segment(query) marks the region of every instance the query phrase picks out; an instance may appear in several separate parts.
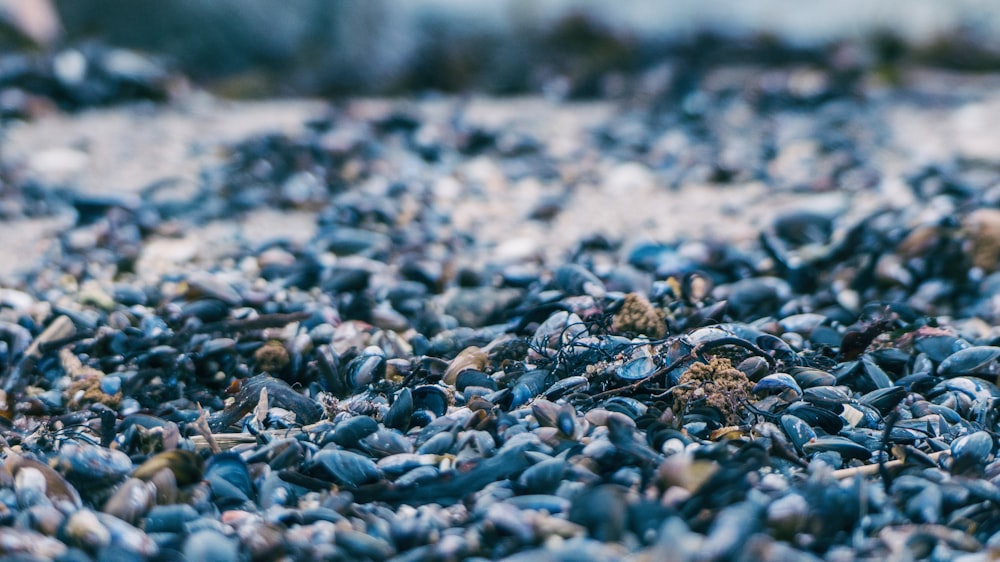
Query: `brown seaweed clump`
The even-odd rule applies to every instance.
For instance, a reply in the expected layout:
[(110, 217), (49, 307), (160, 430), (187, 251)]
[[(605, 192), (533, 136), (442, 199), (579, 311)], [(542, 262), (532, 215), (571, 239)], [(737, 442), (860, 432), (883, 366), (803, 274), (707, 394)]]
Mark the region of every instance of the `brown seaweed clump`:
[(101, 390), (101, 377), (92, 376), (89, 376), (72, 381), (66, 393), (69, 399), (67, 405), (70, 409), (77, 410), (82, 409), (92, 404), (99, 403), (112, 408), (117, 408), (120, 404), (123, 395), (120, 391), (112, 395), (107, 394)]
[(276, 373), (280, 372), (290, 361), (289, 353), (283, 344), (277, 340), (269, 340), (254, 352), (254, 359), (258, 368), (261, 372)]
[(633, 292), (625, 295), (621, 308), (613, 317), (612, 328), (618, 334), (631, 333), (645, 335), (653, 339), (661, 339), (666, 336), (667, 330), (664, 311), (655, 307), (648, 299), (641, 295)]
[(123, 397), (121, 390), (111, 396), (102, 391), (101, 382), (105, 375), (102, 371), (84, 364), (67, 347), (60, 351), (60, 360), (65, 371), (72, 379), (68, 388), (65, 392), (68, 407), (73, 410), (79, 410), (97, 402), (112, 408), (118, 408)]
[(695, 363), (682, 375), (673, 390), (674, 404), (673, 409), (678, 416), (682, 416), (687, 409), (695, 405), (703, 405), (716, 408), (721, 412), (729, 425), (740, 424), (741, 418), (742, 406), (749, 398), (752, 385), (744, 373), (733, 367), (729, 359), (716, 358), (707, 363)]

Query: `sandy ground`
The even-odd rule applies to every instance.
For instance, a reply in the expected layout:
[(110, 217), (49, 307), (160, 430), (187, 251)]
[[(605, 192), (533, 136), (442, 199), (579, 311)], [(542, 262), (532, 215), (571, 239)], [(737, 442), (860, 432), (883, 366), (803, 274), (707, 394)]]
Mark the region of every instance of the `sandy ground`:
[[(196, 193), (202, 171), (216, 167), (225, 160), (224, 147), (252, 135), (270, 132), (294, 134), (302, 129), (307, 119), (321, 115), (326, 106), (323, 102), (294, 100), (245, 103), (224, 102), (204, 96), (193, 96), (183, 104), (169, 107), (145, 106), (90, 110), (75, 115), (53, 114), (34, 122), (17, 124), (5, 131), (1, 158), (27, 175), (51, 186), (64, 186), (85, 194), (134, 198), (144, 188), (158, 182), (167, 182), (171, 196), (186, 198)], [(0, 279), (10, 279), (35, 264), (54, 238), (71, 226), (64, 217), (2, 222), (0, 236), (8, 250), (0, 256)], [(152, 252), (168, 262), (189, 260), (194, 256), (189, 247), (193, 242), (215, 240), (216, 249), (223, 250), (218, 243), (243, 236), (253, 239), (264, 232), (287, 233), (296, 237), (302, 236), (301, 225), (309, 223), (284, 217), (276, 221), (273, 213), (265, 212), (245, 218), (246, 230), (240, 224), (216, 225), (211, 237), (205, 232), (188, 232), (181, 243), (171, 240), (151, 240)]]
[[(441, 178), (434, 187), (438, 202), (450, 210), (456, 227), (473, 230), (496, 259), (561, 258), (582, 237), (598, 232), (628, 242), (644, 240), (669, 241), (684, 237), (749, 241), (778, 214), (801, 208), (833, 209), (856, 217), (877, 206), (904, 206), (912, 202), (900, 175), (904, 161), (943, 161), (956, 157), (983, 160), (1000, 160), (1000, 97), (981, 79), (974, 89), (985, 93), (960, 104), (902, 104), (884, 116), (890, 131), (887, 150), (878, 163), (881, 179), (877, 189), (852, 193), (836, 191), (820, 195), (775, 191), (758, 182), (720, 186), (690, 184), (669, 188), (659, 184), (656, 175), (639, 163), (595, 164), (601, 172), (595, 182), (576, 182), (570, 191), (558, 182), (545, 183), (529, 177), (515, 182), (505, 180), (496, 163), (484, 156), (461, 163), (453, 175)], [(31, 177), (85, 193), (131, 197), (155, 182), (169, 181), (171, 191), (181, 196), (194, 193), (203, 172), (223, 162), (225, 145), (259, 132), (299, 132), (306, 120), (324, 115), (325, 103), (303, 99), (234, 104), (196, 95), (179, 105), (164, 107), (149, 106), (93, 110), (74, 115), (57, 114), (6, 129), (1, 159)], [(212, 262), (239, 244), (256, 244), (279, 236), (303, 244), (315, 232), (314, 214), (304, 211), (293, 214), (261, 209), (235, 221), (211, 223), (175, 237), (150, 237), (146, 243), (144, 269), (155, 275), (189, 261)], [(555, 103), (539, 98), (495, 99), (466, 100), (465, 115), (469, 123), (531, 129), (554, 153), (579, 151), (592, 127), (615, 118), (619, 109), (611, 103)], [(36, 262), (54, 238), (71, 226), (63, 217), (0, 223), (0, 232), (6, 251), (0, 254), (0, 279), (9, 282)], [(559, 197), (563, 210), (550, 221), (525, 220), (544, 197)], [(359, 116), (383, 110), (388, 100), (368, 100), (349, 103), (347, 112)], [(451, 111), (455, 100), (420, 102), (418, 112), (431, 116)], [(949, 78), (938, 76), (926, 82), (940, 85)]]

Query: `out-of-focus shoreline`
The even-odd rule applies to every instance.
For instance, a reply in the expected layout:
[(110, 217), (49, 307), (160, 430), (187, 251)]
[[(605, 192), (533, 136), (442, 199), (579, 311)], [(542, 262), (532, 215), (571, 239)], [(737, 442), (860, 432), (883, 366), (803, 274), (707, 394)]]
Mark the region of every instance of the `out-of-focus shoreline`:
[(705, 60), (718, 55), (748, 62), (773, 63), (772, 56), (824, 58), (832, 47), (844, 43), (860, 48), (860, 57), (873, 64), (895, 64), (909, 59), (924, 64), (984, 70), (1000, 69), (1000, 45), (993, 30), (1000, 28), (1000, 7), (972, 0), (945, 3), (920, 0), (900, 4), (888, 1), (811, 2), (803, 4), (787, 0), (695, 2), (653, 2), (634, 0), (610, 3), (591, 1), (526, 2), (522, 0), (458, 2), (449, 0), (344, 2), (333, 4), (317, 0), (301, 0), (278, 4), (257, 0), (224, 0), (208, 3), (185, 0), (149, 6), (123, 0), (56, 1), (65, 34), (61, 45), (73, 46), (93, 39), (166, 57), (182, 72), (228, 97), (266, 97), (296, 95), (396, 95), (428, 91), (506, 93), (567, 93), (572, 97), (601, 97), (608, 88), (588, 84), (611, 71), (628, 75), (668, 61)]

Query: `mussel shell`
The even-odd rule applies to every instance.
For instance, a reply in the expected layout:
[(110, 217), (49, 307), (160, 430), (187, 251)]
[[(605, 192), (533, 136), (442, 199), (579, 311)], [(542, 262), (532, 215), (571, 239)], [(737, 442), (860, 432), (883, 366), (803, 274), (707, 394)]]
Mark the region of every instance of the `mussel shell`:
[(811, 367), (795, 366), (788, 369), (788, 374), (792, 376), (798, 385), (802, 388), (809, 388), (817, 386), (831, 386), (837, 383), (836, 376), (828, 372)]
[(274, 439), (265, 445), (258, 448), (245, 458), (248, 464), (266, 462), (272, 470), (279, 470), (293, 466), (297, 466), (304, 459), (305, 450), (301, 443), (295, 438), (286, 438), (282, 439)]
[(892, 347), (890, 348), (881, 348), (871, 352), (866, 355), (893, 378), (899, 378), (907, 373), (907, 368), (910, 362), (910, 354), (899, 348)]
[[(607, 426), (613, 423), (622, 423), (631, 425), (631, 427), (636, 427), (636, 421), (631, 417), (623, 413), (602, 408), (595, 408), (587, 412), (584, 417), (586, 421), (595, 426)], [(614, 422), (610, 421), (615, 418), (618, 419)]]
[(484, 457), (493, 456), (497, 449), (497, 443), (492, 434), (486, 431), (478, 430), (466, 430), (459, 434), (457, 438), (456, 448), (461, 452), (464, 448), (474, 452), (479, 456)]
[(413, 401), (412, 392), (408, 386), (400, 391), (396, 396), (391, 406), (383, 419), (383, 424), (387, 427), (406, 431), (410, 425), (410, 419), (413, 413)]
[(712, 422), (717, 424), (717, 428), (726, 424), (726, 415), (717, 408), (710, 406), (696, 406), (688, 409), (684, 417), (684, 422), (687, 423), (692, 420), (698, 419)]
[(495, 391), (498, 387), (496, 381), (491, 377), (482, 371), (474, 369), (466, 369), (457, 375), (455, 384), (456, 390), (463, 391), (469, 387), (480, 387)]
[(442, 416), (447, 412), (451, 401), (451, 397), (446, 389), (437, 385), (421, 385), (416, 387), (412, 391), (413, 407), (414, 411), (426, 411), (430, 412), (436, 416)]
[(123, 483), (108, 500), (104, 505), (102, 511), (134, 525), (152, 508), (155, 502), (155, 492), (151, 484), (135, 478), (130, 478)]
[(867, 448), (847, 438), (834, 435), (820, 436), (809, 442), (805, 443), (802, 447), (804, 452), (808, 454), (819, 452), (830, 451), (835, 452), (847, 459), (853, 459), (866, 460), (871, 457), (871, 451)]
[(891, 386), (891, 387), (876, 389), (858, 399), (862, 403), (875, 408), (883, 415), (887, 415), (891, 411), (906, 397), (907, 393), (904, 388), (897, 386)]
[(761, 349), (767, 352), (775, 358), (791, 365), (795, 365), (799, 361), (798, 356), (788, 343), (780, 338), (771, 334), (763, 334), (758, 336), (755, 340), (756, 345)]
[(349, 392), (353, 392), (368, 385), (381, 380), (385, 377), (386, 362), (385, 353), (381, 348), (374, 346), (368, 346), (356, 357), (348, 362), (344, 367), (344, 371), (342, 375), (344, 388)]
[(234, 401), (221, 412), (210, 416), (209, 424), (213, 431), (221, 431), (236, 423), (253, 410), (260, 401), (261, 391), (266, 388), (269, 406), (282, 408), (295, 414), (296, 421), (304, 426), (319, 421), (323, 414), (322, 407), (313, 400), (297, 391), (284, 381), (266, 374), (262, 374), (244, 380)]
[(573, 498), (568, 514), (569, 520), (586, 528), (590, 536), (599, 541), (618, 541), (622, 539), (626, 530), (627, 522), (627, 504), (624, 497), (625, 492), (621, 487), (613, 484), (605, 484), (585, 490)]
[(520, 376), (511, 388), (510, 392), (511, 408), (515, 408), (525, 404), (533, 398), (543, 393), (553, 378), (549, 371), (541, 369), (538, 369), (528, 372)]
[(701, 439), (708, 439), (712, 432), (723, 427), (723, 424), (717, 421), (713, 418), (699, 415), (688, 415), (684, 417), (683, 426), (685, 431), (689, 434)]
[(646, 356), (630, 360), (618, 366), (614, 370), (615, 377), (623, 381), (632, 382), (646, 378), (655, 373), (658, 367), (654, 358)]
[(18, 516), (15, 523), (18, 527), (31, 529), (40, 532), (44, 535), (49, 536), (55, 536), (65, 521), (66, 515), (53, 505), (42, 503), (43, 504), (34, 505), (22, 511)]
[(570, 376), (555, 382), (544, 392), (544, 397), (549, 400), (556, 400), (562, 397), (572, 395), (578, 392), (586, 392), (590, 385), (590, 381), (585, 376), (580, 375), (576, 376)]
[(422, 482), (431, 482), (439, 478), (441, 472), (436, 466), (421, 466), (412, 469), (398, 477), (394, 482), (400, 486), (409, 486), (418, 484)]
[(424, 454), (446, 454), (451, 452), (456, 442), (456, 438), (454, 433), (450, 431), (441, 431), (423, 442), (417, 449), (417, 453)]
[(251, 504), (255, 498), (255, 492), (246, 463), (239, 454), (232, 452), (223, 452), (216, 454), (209, 459), (205, 469), (204, 478), (211, 489), (213, 502), (223, 510)]
[(924, 392), (925, 396), (935, 402), (938, 397), (949, 393), (956, 393), (965, 397), (970, 401), (991, 398), (1000, 398), (1000, 389), (995, 385), (987, 380), (974, 377), (968, 377), (960, 376), (953, 378), (949, 378), (939, 382), (932, 388)]
[(567, 403), (563, 403), (560, 407), (557, 417), (557, 422), (556, 426), (564, 436), (571, 438), (577, 437), (577, 431), (579, 427), (579, 422), (576, 410), (573, 406)]
[(167, 468), (163, 468), (153, 475), (148, 481), (153, 487), (155, 491), (155, 503), (159, 505), (165, 505), (175, 503), (178, 495), (178, 485), (173, 471)]
[(394, 549), (385, 539), (348, 528), (346, 531), (339, 532), (335, 535), (337, 546), (344, 550), (350, 559), (359, 560), (387, 560), (393, 555)]
[(437, 455), (423, 455), (415, 453), (400, 453), (381, 458), (376, 464), (388, 478), (396, 478), (416, 468), (423, 466), (436, 466), (441, 457)]
[(603, 408), (610, 412), (617, 412), (625, 415), (634, 420), (644, 415), (648, 411), (648, 407), (642, 402), (634, 398), (623, 396), (616, 396), (605, 400), (602, 404)]
[(132, 461), (128, 456), (120, 451), (83, 443), (70, 442), (65, 444), (60, 448), (56, 468), (60, 470), (70, 482), (77, 486), (99, 487), (120, 482), (132, 469)]
[(795, 332), (808, 337), (812, 331), (827, 321), (826, 316), (816, 313), (799, 313), (786, 316), (778, 321), (779, 324), (784, 331)]
[(940, 363), (950, 356), (960, 351), (972, 347), (969, 342), (953, 334), (918, 334), (914, 339), (914, 347), (917, 351), (925, 354), (936, 363)]
[[(266, 509), (276, 506), (293, 506), (301, 495), (308, 493), (309, 490), (286, 480), (285, 476), (294, 474), (303, 479), (315, 480), (287, 469), (272, 471), (258, 482), (258, 500), (261, 508)], [(325, 482), (317, 488), (329, 487)]]
[(144, 316), (140, 319), (139, 326), (142, 333), (146, 338), (153, 339), (172, 333), (171, 329), (167, 324), (164, 319), (157, 315), (149, 314)]
[(556, 269), (553, 278), (553, 282), (556, 287), (568, 295), (584, 295), (603, 296), (605, 289), (603, 282), (594, 274), (582, 266), (577, 264), (563, 264)]
[(834, 371), (837, 379), (837, 384), (846, 385), (860, 392), (867, 392), (877, 389), (890, 387), (893, 383), (886, 373), (873, 361), (868, 356), (864, 356), (860, 359), (839, 364)]
[(209, 357), (220, 354), (237, 354), (237, 343), (235, 339), (224, 337), (219, 338), (215, 338), (204, 343), (201, 347), (201, 355), (204, 357)]
[(924, 378), (934, 378), (930, 376), (934, 373), (935, 367), (935, 362), (926, 354), (920, 353), (913, 359), (910, 374), (903, 377), (897, 381), (897, 384), (903, 385), (903, 380), (914, 377), (914, 380), (920, 380)]
[(423, 427), (434, 421), (438, 416), (428, 410), (416, 410), (411, 417), (411, 427)]
[(342, 365), (341, 364), (340, 356), (330, 344), (320, 345), (315, 348), (315, 353), (319, 382), (322, 388), (327, 391), (337, 393), (343, 391), (341, 372)]
[(978, 431), (957, 438), (951, 444), (950, 450), (952, 455), (951, 472), (955, 474), (981, 474), (986, 465), (993, 457), (997, 446), (996, 441), (992, 435), (985, 431)]
[(349, 451), (325, 448), (317, 452), (308, 464), (307, 473), (349, 488), (356, 488), (362, 485), (378, 481), (383, 478), (382, 472), (373, 461), (366, 456)]
[(379, 430), (379, 424), (369, 416), (359, 415), (341, 421), (337, 423), (332, 434), (326, 439), (343, 447), (350, 448), (357, 447), (363, 438)]
[(804, 402), (799, 402), (786, 409), (787, 414), (795, 416), (803, 420), (812, 427), (817, 427), (829, 434), (838, 434), (844, 426), (844, 420), (840, 416), (829, 409), (816, 407)]
[(80, 496), (76, 489), (60, 474), (47, 465), (36, 460), (13, 453), (9, 453), (3, 464), (3, 471), (13, 478), (16, 492), (19, 473), (23, 470), (34, 470), (33, 474), (42, 479), (42, 487), (40, 491), (58, 507), (68, 512), (81, 507), (82, 503)]
[(390, 535), (396, 548), (402, 552), (414, 549), (418, 552), (434, 542), (435, 537), (442, 531), (445, 525), (432, 515), (422, 511), (416, 513), (416, 517), (396, 518), (390, 523)]
[(765, 359), (759, 356), (751, 356), (743, 360), (737, 365), (737, 369), (744, 373), (750, 381), (758, 381), (768, 374), (770, 370), (770, 366)]
[(949, 378), (970, 375), (994, 379), (1000, 372), (1000, 347), (992, 346), (973, 346), (956, 352), (949, 356), (940, 363), (937, 370), (938, 375)]
[(531, 410), (536, 420), (541, 427), (553, 428), (558, 430), (564, 437), (572, 437), (576, 434), (577, 424), (577, 418), (575, 408), (570, 405), (565, 403), (558, 405), (542, 398), (538, 398), (532, 403)]
[(565, 344), (586, 336), (588, 332), (585, 323), (577, 314), (563, 310), (559, 310), (550, 315), (535, 331), (531, 340), (532, 345), (537, 349), (559, 349)]
[(199, 517), (198, 512), (191, 506), (184, 504), (178, 504), (176, 505), (158, 505), (152, 508), (146, 516), (144, 528), (147, 533), (183, 533), (187, 523), (193, 521)]
[(174, 475), (178, 486), (186, 486), (202, 480), (204, 463), (200, 456), (193, 452), (179, 449), (156, 454), (134, 470), (132, 476), (142, 480), (149, 481), (163, 468), (169, 469)]
[(477, 346), (471, 346), (464, 349), (448, 363), (447, 367), (443, 373), (441, 379), (443, 383), (457, 386), (459, 376), (468, 371), (480, 371), (485, 368), (489, 360), (487, 353)]
[(372, 455), (379, 458), (395, 455), (413, 452), (413, 447), (411, 442), (403, 435), (396, 430), (387, 428), (383, 428), (363, 438), (359, 443), (360, 448)]
[[(950, 424), (957, 424), (961, 423), (962, 419), (959, 413), (952, 409), (941, 405), (924, 402), (928, 413), (936, 414), (940, 416), (944, 419), (944, 421)], [(914, 412), (915, 417), (917, 417), (915, 410)]]
[(763, 377), (753, 387), (752, 392), (756, 394), (763, 393), (778, 393), (790, 390), (797, 396), (802, 396), (802, 389), (793, 377), (786, 373), (775, 373)]
[(8, 344), (8, 353), (13, 358), (18, 358), (27, 350), (33, 339), (31, 332), (26, 328), (16, 323), (4, 320), (0, 320), (0, 337), (4, 342)]
[(850, 394), (841, 387), (831, 386), (821, 386), (808, 388), (803, 390), (802, 397), (804, 401), (823, 407), (835, 409), (841, 405), (850, 402), (851, 398)]
[(193, 301), (190, 301), (181, 306), (181, 318), (189, 318), (193, 317), (207, 323), (222, 320), (228, 317), (231, 309), (231, 305), (218, 299), (210, 298), (204, 298)]
[(520, 474), (516, 483), (521, 493), (532, 494), (549, 494), (554, 492), (561, 482), (564, 474), (568, 471), (568, 462), (561, 458), (549, 458), (533, 465)]
[(682, 353), (688, 353), (695, 346), (707, 343), (716, 340), (735, 336), (732, 324), (718, 324), (699, 328), (688, 333), (678, 340), (687, 341), (687, 349), (683, 349)]
[(570, 500), (550, 493), (538, 493), (536, 494), (526, 494), (512, 497), (507, 499), (506, 503), (511, 505), (520, 510), (531, 510), (542, 511), (552, 514), (559, 514), (568, 512), (571, 505)]
[(682, 278), (681, 283), (681, 296), (686, 300), (693, 303), (699, 303), (705, 300), (711, 293), (714, 288), (714, 282), (711, 276), (705, 272), (701, 271), (694, 271), (686, 273)]
[(537, 399), (531, 403), (531, 411), (539, 425), (545, 427), (558, 427), (559, 406), (554, 403), (544, 399)]
[(654, 451), (664, 452), (664, 447), (668, 441), (675, 440), (683, 444), (689, 444), (690, 438), (680, 430), (669, 426), (661, 422), (657, 424), (652, 424), (646, 428), (647, 436), (647, 441)]
[(800, 418), (796, 416), (785, 414), (780, 417), (779, 421), (782, 428), (792, 444), (794, 445), (799, 454), (804, 454), (804, 445), (817, 437), (817, 435), (810, 425)]

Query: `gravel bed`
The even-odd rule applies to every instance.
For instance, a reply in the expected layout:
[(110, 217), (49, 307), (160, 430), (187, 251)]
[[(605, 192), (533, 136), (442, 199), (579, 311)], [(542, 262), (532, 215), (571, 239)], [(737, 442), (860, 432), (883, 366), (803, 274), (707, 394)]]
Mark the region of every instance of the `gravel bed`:
[(572, 102), (541, 98), (448, 97), (232, 103), (189, 92), (164, 102), (44, 113), (2, 129), (0, 292), (0, 553), (13, 559), (229, 560), (311, 559), (708, 560), (990, 559), (1000, 544), (1000, 463), (996, 462), (1000, 360), (1000, 138), (994, 76), (909, 70), (893, 85), (875, 73), (849, 77), (807, 64), (764, 68), (729, 64), (703, 70), (694, 91), (678, 98), (638, 92), (624, 99)]

